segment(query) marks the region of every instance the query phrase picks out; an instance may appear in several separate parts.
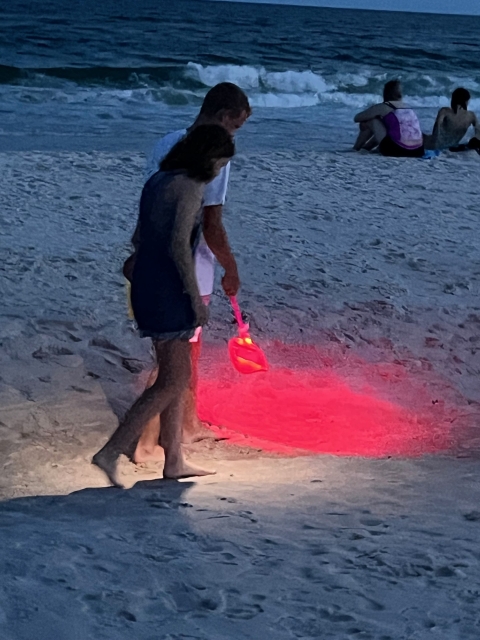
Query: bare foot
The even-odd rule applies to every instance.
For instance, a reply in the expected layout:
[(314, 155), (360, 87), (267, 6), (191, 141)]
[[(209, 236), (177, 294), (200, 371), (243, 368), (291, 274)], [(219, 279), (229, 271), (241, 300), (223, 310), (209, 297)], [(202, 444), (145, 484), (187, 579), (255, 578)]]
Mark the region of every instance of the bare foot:
[(215, 470), (208, 470), (198, 467), (187, 462), (183, 459), (181, 459), (175, 463), (169, 462), (169, 464), (165, 463), (163, 474), (163, 478), (174, 479), (179, 479), (197, 476), (204, 476), (217, 474)]
[(138, 445), (133, 456), (133, 462), (136, 464), (151, 462), (164, 462), (164, 453), (163, 448), (157, 445), (153, 448), (146, 448)]
[(203, 440), (216, 438), (215, 434), (209, 429), (205, 427), (201, 421), (196, 417), (194, 423), (183, 427), (182, 440), (182, 444), (192, 444)]
[(123, 484), (119, 481), (117, 473), (117, 458), (110, 457), (104, 451), (100, 451), (92, 458), (92, 464), (96, 465), (100, 469), (105, 473), (112, 485), (113, 485), (119, 488), (125, 488)]

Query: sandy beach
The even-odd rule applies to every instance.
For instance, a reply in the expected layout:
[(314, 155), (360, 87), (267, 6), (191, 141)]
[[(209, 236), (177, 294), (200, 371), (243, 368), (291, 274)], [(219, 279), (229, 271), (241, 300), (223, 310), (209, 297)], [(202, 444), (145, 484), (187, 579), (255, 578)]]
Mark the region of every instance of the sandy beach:
[[(263, 382), (235, 377), (226, 360), (226, 341), (235, 332), (227, 302), (216, 286), (202, 364), (200, 415), (212, 424), (213, 437), (187, 448), (192, 461), (217, 467), (217, 476), (189, 482), (164, 482), (157, 466), (138, 468), (123, 459), (122, 473), (131, 491), (112, 490), (89, 459), (115, 428), (118, 419), (141, 390), (151, 367), (149, 344), (138, 337), (127, 314), (121, 265), (128, 252), (141, 188), (144, 156), (130, 153), (17, 152), (0, 154), (0, 295), (0, 446), (2, 470), (0, 484), (1, 593), (0, 636), (4, 640), (195, 639), (326, 638), (374, 640), (477, 639), (479, 635), (480, 420), (479, 186), (477, 153), (445, 154), (433, 160), (399, 160), (359, 154), (272, 151), (238, 155), (234, 161), (225, 218), (244, 282), (240, 298), (256, 339), (267, 352), (273, 371)], [(274, 433), (299, 385), (314, 398), (336, 399), (312, 425), (308, 449), (288, 429), (296, 412)], [(314, 427), (326, 416), (333, 427), (316, 437)], [(266, 397), (273, 388), (270, 404), (248, 403), (244, 398)], [(361, 407), (366, 416), (361, 425), (354, 420)]]

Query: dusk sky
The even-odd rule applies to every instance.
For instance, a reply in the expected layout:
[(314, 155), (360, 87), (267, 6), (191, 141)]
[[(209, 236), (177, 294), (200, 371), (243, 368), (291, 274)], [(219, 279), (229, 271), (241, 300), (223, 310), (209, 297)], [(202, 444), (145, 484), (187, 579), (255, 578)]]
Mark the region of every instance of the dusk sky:
[[(276, 4), (305, 5), (309, 5), (325, 7), (367, 9), (425, 12), (440, 13), (448, 13), (472, 15), (480, 15), (480, 0), (261, 0), (263, 2)], [(246, 0), (245, 1), (255, 2), (260, 0)]]

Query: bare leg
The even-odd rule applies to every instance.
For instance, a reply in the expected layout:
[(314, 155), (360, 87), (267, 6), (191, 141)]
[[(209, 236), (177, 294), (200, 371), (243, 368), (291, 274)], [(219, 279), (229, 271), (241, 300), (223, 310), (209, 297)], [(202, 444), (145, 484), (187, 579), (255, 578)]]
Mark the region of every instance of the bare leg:
[(185, 460), (182, 449), (182, 426), (185, 401), (185, 393), (170, 403), (166, 409), (161, 413), (161, 421), (162, 427), (160, 437), (160, 441), (165, 453), (165, 462), (163, 474), (164, 478), (176, 479), (185, 478), (193, 476), (202, 476), (214, 474), (215, 471), (203, 469), (189, 463)]
[[(160, 424), (160, 415), (158, 414), (148, 421), (142, 434), (136, 446), (135, 451), (132, 457), (133, 461), (137, 464), (153, 461), (163, 461), (164, 455), (162, 448), (159, 446)], [(151, 373), (147, 382), (146, 388), (152, 387), (158, 375), (158, 365)]]
[(191, 343), (192, 372), (189, 389), (186, 391), (184, 401), (183, 426), (183, 434), (182, 441), (186, 444), (190, 444), (213, 436), (212, 432), (205, 428), (198, 417), (197, 412), (197, 404), (198, 370), (202, 344), (200, 335), (197, 342)]
[[(212, 432), (203, 427), (197, 415), (196, 404), (196, 398), (198, 382), (198, 367), (201, 350), (201, 340), (199, 336), (198, 341), (191, 343), (191, 351), (192, 373), (189, 387), (185, 392), (183, 410), (183, 443), (190, 444), (213, 436)], [(163, 461), (164, 457), (163, 448), (159, 446), (160, 426), (160, 416), (154, 416), (147, 424), (137, 444), (132, 457), (133, 462), (137, 464), (153, 461)], [(147, 388), (153, 385), (158, 374), (158, 366), (150, 375), (147, 384)]]
[(354, 150), (359, 151), (364, 148), (373, 137), (373, 133), (371, 129), (364, 124), (366, 123), (360, 123), (360, 131), (356, 141), (354, 145)]
[[(148, 422), (163, 412), (172, 402), (180, 397), (188, 386), (191, 372), (190, 353), (190, 343), (178, 340), (174, 340), (166, 342), (154, 342), (157, 360), (163, 364), (153, 385), (145, 390), (127, 413), (117, 429), (107, 443), (94, 457), (92, 462), (105, 472), (112, 484), (122, 487), (117, 475), (117, 459), (123, 452), (128, 451), (141, 434)], [(178, 439), (181, 440), (181, 425), (175, 430), (170, 423), (167, 441), (172, 454), (180, 465), (183, 459), (177, 445), (175, 434), (178, 430)]]
[(148, 421), (146, 426), (138, 442), (132, 458), (135, 464), (140, 464), (148, 462), (154, 462), (163, 461), (164, 457), (163, 451), (159, 444), (160, 428), (160, 418), (157, 414), (152, 420)]
[(375, 136), (372, 136), (368, 141), (363, 147), (363, 149), (367, 151), (371, 151), (377, 147), (378, 146), (378, 142), (376, 140)]
[(381, 119), (376, 118), (369, 123), (373, 132), (374, 139), (375, 143), (375, 146), (378, 146), (381, 142), (387, 135), (387, 130)]
[(360, 132), (354, 147), (354, 149), (358, 151), (362, 149), (371, 150), (380, 144), (387, 134), (385, 126), (381, 120), (376, 118), (369, 121), (360, 123)]

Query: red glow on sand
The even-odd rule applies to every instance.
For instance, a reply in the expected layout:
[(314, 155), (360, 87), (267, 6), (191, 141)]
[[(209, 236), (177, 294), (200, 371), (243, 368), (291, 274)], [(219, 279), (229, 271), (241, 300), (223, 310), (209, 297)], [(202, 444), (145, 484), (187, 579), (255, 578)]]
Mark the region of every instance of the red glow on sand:
[[(282, 345), (280, 353), (276, 364), (274, 354), (267, 354), (271, 365), (269, 371), (244, 377), (232, 369), (221, 350), (212, 347), (208, 348), (199, 383), (198, 406), (200, 419), (225, 428), (232, 441), (283, 453), (297, 449), (311, 452), (350, 456), (380, 457), (389, 455), (414, 456), (441, 451), (450, 448), (449, 433), (438, 432), (431, 414), (431, 401), (422, 388), (415, 389), (415, 382), (399, 369), (387, 376), (384, 369), (375, 371), (375, 365), (365, 363), (364, 369), (356, 362), (360, 374), (353, 380), (336, 372), (335, 367), (322, 365), (320, 353), (314, 348)], [(362, 371), (368, 374), (369, 385), (362, 381)], [(395, 402), (387, 399), (395, 386)], [(402, 402), (402, 392), (406, 395)]]

